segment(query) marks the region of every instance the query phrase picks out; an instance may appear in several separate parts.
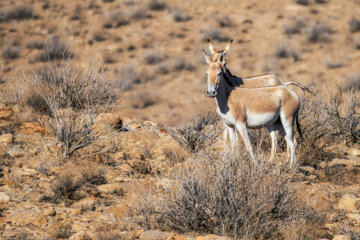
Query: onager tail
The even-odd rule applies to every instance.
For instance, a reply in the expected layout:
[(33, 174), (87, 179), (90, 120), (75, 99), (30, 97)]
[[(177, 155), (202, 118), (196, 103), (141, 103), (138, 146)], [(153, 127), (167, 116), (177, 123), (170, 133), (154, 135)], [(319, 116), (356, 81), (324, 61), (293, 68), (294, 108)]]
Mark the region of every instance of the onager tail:
[(304, 91), (306, 91), (310, 93), (315, 96), (315, 93), (307, 87), (297, 82), (285, 82), (286, 87), (287, 86), (290, 85), (294, 85), (300, 88)]
[(295, 119), (298, 132), (302, 140), (304, 140), (301, 128), (298, 117), (298, 115), (297, 113)]

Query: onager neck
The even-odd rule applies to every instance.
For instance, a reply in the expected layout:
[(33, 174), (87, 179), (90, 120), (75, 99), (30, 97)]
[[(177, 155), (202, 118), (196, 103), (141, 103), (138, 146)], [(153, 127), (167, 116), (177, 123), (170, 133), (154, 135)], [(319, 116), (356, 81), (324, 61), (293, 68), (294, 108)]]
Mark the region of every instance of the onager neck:
[(226, 114), (229, 111), (228, 100), (229, 97), (232, 90), (233, 92), (234, 88), (234, 87), (229, 84), (231, 84), (229, 81), (228, 77), (223, 74), (224, 78), (220, 82), (219, 88), (215, 100), (218, 107), (218, 108), (222, 114)]

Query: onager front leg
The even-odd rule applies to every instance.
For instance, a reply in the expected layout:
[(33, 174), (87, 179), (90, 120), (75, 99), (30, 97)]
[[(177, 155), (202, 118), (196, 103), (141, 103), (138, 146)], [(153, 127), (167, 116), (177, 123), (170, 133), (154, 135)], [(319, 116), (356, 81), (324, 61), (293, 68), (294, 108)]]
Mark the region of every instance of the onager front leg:
[(255, 160), (255, 159), (251, 143), (249, 137), (246, 125), (244, 124), (246, 123), (238, 123), (237, 122), (236, 127), (242, 138), (244, 142), (245, 146), (251, 157), (254, 162)]
[(269, 162), (273, 162), (274, 161), (277, 150), (277, 143), (276, 132), (274, 126), (269, 126), (268, 129), (270, 133), (271, 139), (271, 154), (269, 160)]

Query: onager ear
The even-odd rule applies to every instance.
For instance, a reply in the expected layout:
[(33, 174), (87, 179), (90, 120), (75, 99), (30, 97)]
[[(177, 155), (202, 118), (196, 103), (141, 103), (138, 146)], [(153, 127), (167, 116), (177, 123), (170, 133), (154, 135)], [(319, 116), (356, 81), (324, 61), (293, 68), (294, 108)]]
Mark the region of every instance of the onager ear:
[(212, 55), (217, 52), (216, 48), (215, 48), (210, 40), (211, 39), (207, 39), (209, 47), (209, 49)]
[(225, 56), (226, 56), (228, 52), (230, 49), (230, 47), (233, 41), (233, 40), (232, 38), (225, 48), (223, 52)]
[(205, 58), (207, 64), (210, 64), (211, 60), (209, 56), (207, 56), (203, 48), (203, 54)]

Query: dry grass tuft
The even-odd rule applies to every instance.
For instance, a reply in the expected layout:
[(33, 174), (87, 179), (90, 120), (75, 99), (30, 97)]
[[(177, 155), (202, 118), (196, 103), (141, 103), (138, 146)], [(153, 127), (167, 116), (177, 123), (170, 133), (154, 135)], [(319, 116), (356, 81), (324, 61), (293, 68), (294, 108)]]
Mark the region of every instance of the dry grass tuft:
[(349, 21), (348, 25), (349, 23), (349, 31), (352, 33), (359, 32), (360, 30), (360, 20), (356, 19), (357, 18), (353, 18)]
[(166, 3), (158, 1), (159, 0), (150, 0), (148, 3), (148, 9), (152, 10), (153, 11), (161, 11), (165, 10), (167, 6)]
[(275, 55), (279, 58), (290, 58), (295, 61), (299, 60), (299, 58), (297, 54), (293, 48), (288, 44), (283, 43), (278, 46), (275, 52)]
[(32, 7), (24, 5), (14, 6), (13, 8), (6, 11), (0, 11), (0, 22), (3, 22), (12, 20), (16, 20), (20, 21), (21, 20), (25, 20), (33, 18), (33, 11)]
[(172, 137), (183, 147), (187, 150), (192, 153), (196, 153), (212, 145), (217, 140), (218, 136), (222, 133), (223, 129), (220, 129), (219, 124), (219, 118), (217, 113), (209, 113), (202, 115), (197, 118), (192, 120), (192, 125), (179, 128), (172, 128), (168, 127), (167, 130), (171, 137)]
[(306, 32), (308, 42), (315, 43), (322, 42), (326, 43), (331, 42), (331, 35), (333, 32), (333, 30), (324, 23), (320, 22), (316, 22), (305, 29), (305, 34)]
[(18, 47), (12, 46), (8, 46), (4, 48), (2, 52), (2, 57), (7, 60), (10, 60), (18, 58), (20, 55), (20, 51)]
[(55, 36), (46, 42), (45, 47), (44, 47), (42, 52), (37, 58), (37, 60), (45, 62), (46, 61), (58, 60), (60, 59), (69, 58), (73, 57), (73, 53), (70, 52), (68, 47), (65, 43), (60, 41), (59, 37)]
[(344, 91), (348, 91), (351, 90), (356, 91), (360, 90), (360, 71), (356, 73), (348, 76), (347, 77), (345, 82), (343, 88)]
[(187, 21), (191, 19), (191, 16), (183, 10), (179, 8), (175, 7), (175, 8), (170, 9), (170, 14), (174, 21), (177, 22), (183, 22)]

